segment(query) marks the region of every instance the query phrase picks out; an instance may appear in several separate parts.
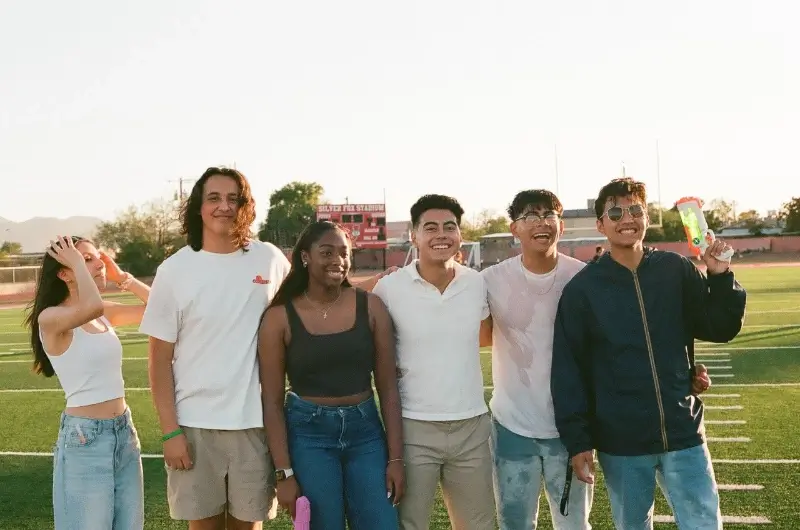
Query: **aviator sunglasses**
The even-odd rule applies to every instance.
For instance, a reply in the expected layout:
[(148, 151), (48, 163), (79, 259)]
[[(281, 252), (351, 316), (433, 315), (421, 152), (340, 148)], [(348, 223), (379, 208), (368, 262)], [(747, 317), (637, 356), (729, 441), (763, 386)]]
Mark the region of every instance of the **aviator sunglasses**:
[(625, 212), (628, 212), (633, 219), (642, 218), (645, 212), (643, 207), (638, 204), (634, 204), (626, 207), (620, 206), (614, 206), (607, 209), (604, 215), (606, 215), (610, 220), (615, 222), (620, 221), (623, 217)]

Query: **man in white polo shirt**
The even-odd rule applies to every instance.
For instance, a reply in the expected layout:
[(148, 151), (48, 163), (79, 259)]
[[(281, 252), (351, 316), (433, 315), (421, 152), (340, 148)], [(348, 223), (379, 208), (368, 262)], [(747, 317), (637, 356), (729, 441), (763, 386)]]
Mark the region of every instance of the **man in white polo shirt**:
[(440, 480), (452, 527), (456, 530), (494, 530), (496, 520), (494, 499), (492, 493), (492, 460), (490, 448), (490, 420), (484, 398), (479, 349), (480, 322), (488, 316), (486, 291), (481, 274), (454, 261), (461, 244), (460, 223), (464, 210), (454, 198), (440, 195), (425, 195), (411, 207), (412, 242), (418, 250), (419, 258), (404, 268), (379, 280), (372, 291), (385, 302), (396, 326), (398, 378), (402, 406), (407, 492), (399, 506), (401, 530), (427, 530), (438, 485)]
[(172, 518), (189, 521), (189, 530), (255, 529), (266, 519), (273, 500), (273, 471), (265, 437), (256, 350), (258, 328), (262, 314), (291, 267), (283, 253), (271, 244), (250, 240), (249, 235), (255, 212), (249, 185), (243, 175), (234, 169), (209, 168), (195, 184), (182, 215), (183, 231), (189, 243), (159, 266), (140, 330), (150, 336), (149, 361), (150, 384), (161, 427), (165, 463), (167, 467), (167, 495)]
[(512, 233), (520, 242), (522, 253), (482, 271), (487, 286), (491, 316), (482, 323), (481, 345), (492, 346), (493, 395), (490, 404), (493, 417), (494, 491), (498, 508), (499, 530), (529, 529), (537, 526), (540, 493), (543, 488), (549, 504), (553, 527), (557, 530), (587, 530), (591, 528), (588, 521), (593, 495), (593, 487), (581, 481), (572, 481), (568, 498), (562, 499), (569, 462), (569, 454), (559, 438), (554, 416), (550, 384), (554, 324), (561, 293), (565, 285), (585, 266), (583, 262), (558, 252), (557, 244), (564, 228), (562, 218), (563, 206), (554, 194), (546, 190), (526, 190), (517, 194), (508, 209)]

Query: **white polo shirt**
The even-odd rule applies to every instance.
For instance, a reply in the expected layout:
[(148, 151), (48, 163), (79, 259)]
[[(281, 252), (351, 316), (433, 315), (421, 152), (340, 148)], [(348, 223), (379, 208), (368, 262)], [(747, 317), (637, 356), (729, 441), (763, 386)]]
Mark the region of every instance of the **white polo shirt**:
[(262, 314), (290, 270), (290, 265), (284, 254), (272, 244), (251, 240), (248, 252), (238, 251), (227, 254), (219, 254), (185, 247), (159, 265), (139, 332), (175, 344), (173, 363), (176, 407), (179, 425), (209, 429), (232, 430), (263, 427), (263, 421), (257, 358), (257, 334)]
[(395, 325), (397, 334), (397, 363), (401, 374), (398, 381), (403, 418), (430, 421), (452, 421), (472, 418), (488, 412), (484, 397), (480, 356), (479, 331), (481, 321), (489, 316), (486, 288), (481, 273), (457, 263), (454, 278), (443, 293), (419, 276), (416, 260), (398, 271), (379, 280), (373, 291), (386, 305)]

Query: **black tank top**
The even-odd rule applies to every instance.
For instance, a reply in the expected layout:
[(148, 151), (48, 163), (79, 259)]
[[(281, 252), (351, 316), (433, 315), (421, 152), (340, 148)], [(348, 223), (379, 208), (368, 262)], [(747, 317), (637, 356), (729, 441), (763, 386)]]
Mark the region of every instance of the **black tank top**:
[(371, 389), (371, 375), (374, 368), (374, 347), (373, 336), (369, 321), (367, 292), (355, 288), (356, 300), (356, 317), (354, 327), (342, 332), (318, 335), (309, 334), (290, 300), (285, 305), (291, 332), (291, 342), (286, 348), (285, 363), (287, 376), (292, 391), (301, 396), (328, 397), (338, 397), (352, 395)]

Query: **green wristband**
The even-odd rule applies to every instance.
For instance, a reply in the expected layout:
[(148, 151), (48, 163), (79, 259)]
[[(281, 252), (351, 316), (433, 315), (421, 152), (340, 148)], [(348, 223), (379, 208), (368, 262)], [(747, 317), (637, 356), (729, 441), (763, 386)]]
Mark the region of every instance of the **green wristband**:
[(172, 432), (166, 434), (162, 436), (161, 441), (164, 442), (181, 434), (183, 434), (183, 430), (179, 427), (178, 429)]

